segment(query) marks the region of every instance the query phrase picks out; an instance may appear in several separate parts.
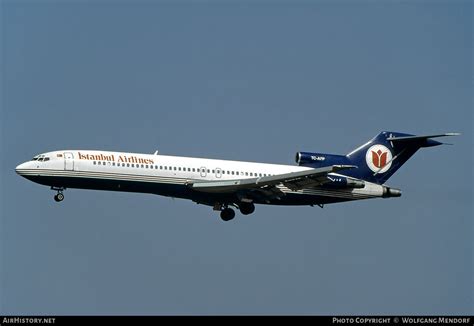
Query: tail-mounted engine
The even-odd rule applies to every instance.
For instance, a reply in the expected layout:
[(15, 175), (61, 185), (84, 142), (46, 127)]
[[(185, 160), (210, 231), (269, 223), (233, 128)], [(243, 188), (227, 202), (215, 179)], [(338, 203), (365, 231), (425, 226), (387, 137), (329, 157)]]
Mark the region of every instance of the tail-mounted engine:
[(366, 187), (364, 181), (345, 177), (336, 175), (328, 175), (327, 177), (329, 181), (329, 182), (323, 184), (323, 187), (336, 188), (362, 188)]
[[(296, 163), (300, 166), (310, 167), (313, 168), (317, 168), (334, 165), (351, 165), (347, 157), (343, 155), (339, 155), (319, 153), (301, 152), (297, 152), (295, 158)], [(365, 183), (364, 181), (348, 177), (335, 175), (329, 175), (327, 182), (323, 183), (322, 187), (343, 189), (352, 188), (365, 188)]]
[(328, 166), (341, 164), (342, 165), (351, 165), (347, 157), (343, 155), (339, 155), (319, 153), (301, 152), (297, 152), (295, 158), (296, 163), (300, 166), (304, 166), (311, 167), (315, 168)]

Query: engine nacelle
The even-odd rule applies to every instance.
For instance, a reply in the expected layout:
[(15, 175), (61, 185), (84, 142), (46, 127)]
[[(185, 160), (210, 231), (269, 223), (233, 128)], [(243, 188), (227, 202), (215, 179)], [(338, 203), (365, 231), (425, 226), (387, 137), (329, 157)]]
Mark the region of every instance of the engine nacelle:
[(341, 176), (336, 176), (328, 175), (329, 182), (323, 184), (323, 187), (338, 188), (364, 188), (365, 186), (365, 182), (361, 180), (358, 180)]
[(296, 155), (295, 160), (297, 164), (302, 165), (306, 163), (314, 163), (318, 162), (321, 163), (325, 161), (326, 159), (325, 154), (316, 153), (302, 152), (297, 152)]
[(297, 152), (295, 158), (296, 163), (301, 166), (305, 166), (317, 168), (318, 167), (322, 167), (334, 165), (350, 165), (349, 159), (343, 155), (339, 155), (319, 153), (303, 152)]
[[(335, 165), (351, 165), (351, 163), (347, 157), (343, 155), (326, 154), (322, 153), (301, 152), (297, 152), (295, 158), (296, 162), (300, 166), (310, 167), (314, 168), (318, 168), (330, 166)], [(346, 188), (365, 188), (365, 182), (361, 180), (343, 176), (332, 175), (328, 175), (328, 182), (323, 183), (322, 187), (333, 188)]]

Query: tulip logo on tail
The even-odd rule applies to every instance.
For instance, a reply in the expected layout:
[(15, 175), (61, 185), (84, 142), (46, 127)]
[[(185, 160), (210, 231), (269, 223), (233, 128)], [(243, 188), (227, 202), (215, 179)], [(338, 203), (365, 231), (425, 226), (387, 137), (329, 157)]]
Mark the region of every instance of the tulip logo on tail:
[(369, 168), (374, 172), (379, 173), (383, 173), (389, 170), (392, 162), (392, 154), (388, 148), (382, 145), (375, 145), (370, 147), (367, 151), (366, 156), (366, 162)]

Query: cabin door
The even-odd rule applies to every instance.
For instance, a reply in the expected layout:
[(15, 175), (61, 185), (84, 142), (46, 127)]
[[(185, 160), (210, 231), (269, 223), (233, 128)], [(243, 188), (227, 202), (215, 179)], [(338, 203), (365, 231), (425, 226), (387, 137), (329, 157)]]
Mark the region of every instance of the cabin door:
[(69, 152), (65, 152), (64, 155), (64, 168), (65, 170), (69, 170), (73, 171), (74, 169), (74, 158), (73, 153)]

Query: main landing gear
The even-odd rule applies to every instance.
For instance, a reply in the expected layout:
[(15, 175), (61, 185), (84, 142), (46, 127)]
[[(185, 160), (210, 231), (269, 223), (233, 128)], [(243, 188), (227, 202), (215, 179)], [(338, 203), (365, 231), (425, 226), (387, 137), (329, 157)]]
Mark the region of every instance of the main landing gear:
[(223, 221), (228, 221), (232, 220), (235, 216), (235, 211), (232, 209), (227, 207), (221, 210), (220, 216)]
[(58, 194), (54, 195), (54, 199), (56, 202), (60, 202), (64, 200), (64, 196), (63, 192), (65, 188), (63, 188), (51, 187), (52, 190), (56, 190)]
[(243, 202), (239, 204), (239, 208), (241, 212), (243, 215), (247, 215), (252, 214), (255, 210), (255, 205), (252, 203), (245, 203)]
[[(227, 204), (223, 204), (217, 203), (214, 206), (214, 210), (219, 211), (220, 211), (220, 216), (223, 221), (228, 221), (232, 220), (235, 216), (235, 211), (231, 208), (229, 208)], [(248, 203), (242, 202), (237, 205), (236, 204), (232, 204), (230, 205), (234, 206), (240, 210), (243, 215), (248, 215), (254, 212), (255, 210), (255, 205), (252, 203)]]

